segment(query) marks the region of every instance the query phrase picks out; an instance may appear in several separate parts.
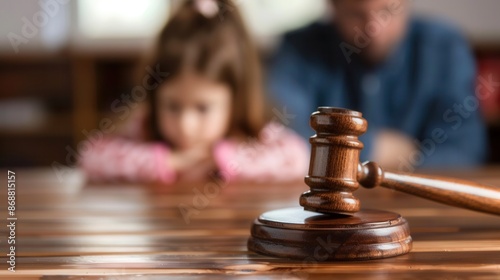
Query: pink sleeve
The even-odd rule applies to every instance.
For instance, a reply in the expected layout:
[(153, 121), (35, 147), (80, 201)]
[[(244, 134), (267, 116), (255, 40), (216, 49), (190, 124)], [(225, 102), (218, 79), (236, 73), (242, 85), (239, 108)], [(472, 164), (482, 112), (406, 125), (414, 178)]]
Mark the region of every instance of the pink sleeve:
[(215, 161), (221, 174), (226, 180), (233, 181), (286, 181), (302, 178), (306, 175), (309, 161), (309, 155), (308, 148), (304, 140), (292, 131), (281, 125), (276, 123), (271, 123), (265, 127), (260, 134), (258, 139), (248, 139), (242, 143), (237, 143), (230, 141), (224, 141), (218, 144), (215, 148), (214, 155)]
[(118, 180), (132, 182), (152, 182), (171, 183), (175, 181), (175, 172), (167, 164), (167, 158), (170, 151), (165, 145), (158, 143), (147, 144), (134, 142), (129, 140), (118, 138), (108, 138), (93, 143), (88, 140), (85, 144), (86, 149), (80, 153), (80, 165), (87, 174), (91, 181), (113, 181)]

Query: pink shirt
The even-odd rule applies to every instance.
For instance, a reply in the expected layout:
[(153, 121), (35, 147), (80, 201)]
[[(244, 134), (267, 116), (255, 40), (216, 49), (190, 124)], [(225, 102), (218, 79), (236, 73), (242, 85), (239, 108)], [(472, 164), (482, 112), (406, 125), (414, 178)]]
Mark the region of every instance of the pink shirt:
[[(249, 139), (243, 142), (236, 142), (225, 140), (218, 143), (213, 149), (213, 157), (218, 170), (225, 179), (231, 181), (285, 181), (303, 178), (307, 173), (309, 158), (308, 148), (304, 140), (291, 130), (277, 123), (270, 123), (262, 130), (257, 139)], [(81, 151), (80, 165), (86, 172), (91, 181), (106, 181), (123, 180), (131, 182), (158, 182), (166, 184), (175, 183), (177, 174), (167, 163), (167, 158), (171, 150), (168, 146), (162, 143), (148, 143), (117, 137), (109, 137), (101, 140), (87, 143), (90, 148), (85, 151)], [(194, 180), (198, 178), (189, 178)]]

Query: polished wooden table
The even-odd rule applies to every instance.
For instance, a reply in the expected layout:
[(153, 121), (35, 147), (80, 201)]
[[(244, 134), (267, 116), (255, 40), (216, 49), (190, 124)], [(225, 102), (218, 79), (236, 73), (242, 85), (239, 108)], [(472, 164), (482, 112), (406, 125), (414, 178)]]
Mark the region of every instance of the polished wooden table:
[[(82, 179), (78, 172), (70, 173), (60, 183), (51, 170), (22, 170), (16, 170), (16, 273), (8, 272), (6, 238), (10, 232), (6, 226), (0, 227), (1, 240), (0, 253), (1, 264), (0, 277), (7, 279), (122, 279), (162, 279), (166, 276), (175, 279), (193, 278), (304, 279), (500, 279), (500, 217), (453, 208), (380, 188), (371, 190), (361, 189), (355, 193), (362, 201), (363, 208), (376, 208), (400, 213), (409, 221), (414, 242), (412, 253), (398, 257), (371, 261), (317, 263), (310, 260), (288, 260), (263, 256), (247, 251), (246, 244), (252, 222), (261, 212), (284, 207), (297, 206), (300, 193), (308, 189), (304, 183), (235, 185), (215, 184), (181, 185), (170, 187), (114, 184), (82, 186)], [(437, 173), (475, 180), (482, 183), (500, 186), (500, 167), (473, 171)], [(6, 171), (2, 171), (1, 206), (2, 219), (7, 225), (7, 208)]]

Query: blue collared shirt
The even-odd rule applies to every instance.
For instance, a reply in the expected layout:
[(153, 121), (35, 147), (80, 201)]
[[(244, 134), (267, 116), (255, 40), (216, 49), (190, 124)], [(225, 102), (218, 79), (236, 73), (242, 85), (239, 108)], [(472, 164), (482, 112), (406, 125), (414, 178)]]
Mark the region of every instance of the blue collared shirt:
[(475, 63), (467, 43), (457, 31), (444, 23), (420, 19), (411, 19), (408, 24), (408, 31), (403, 39), (387, 59), (375, 67), (366, 67), (356, 52), (363, 52), (362, 48), (346, 56), (341, 47), (342, 40), (332, 25), (325, 23), (315, 23), (302, 29), (286, 34), (270, 65), (268, 80), (270, 94), (279, 106), (285, 106), (288, 113), (296, 116), (289, 124), (305, 138), (314, 134), (308, 123), (310, 114), (320, 106), (344, 107), (362, 112), (369, 125), (367, 133), (360, 138), (365, 145), (361, 155), (361, 160), (366, 160), (370, 157), (374, 136), (379, 130), (390, 129), (399, 131), (414, 139), (419, 150), (407, 159), (401, 159), (402, 165), (410, 163), (419, 167), (448, 167), (477, 165), (484, 161), (487, 148), (484, 125), (481, 118), (478, 98), (475, 97), (476, 78)]

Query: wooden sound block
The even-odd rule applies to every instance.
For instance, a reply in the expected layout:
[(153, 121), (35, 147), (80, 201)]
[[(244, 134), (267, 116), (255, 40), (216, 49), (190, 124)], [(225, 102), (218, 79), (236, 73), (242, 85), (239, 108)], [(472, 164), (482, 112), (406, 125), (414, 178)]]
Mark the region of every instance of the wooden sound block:
[(264, 213), (254, 221), (251, 231), (251, 236), (248, 241), (249, 250), (263, 254), (278, 257), (296, 259), (313, 262), (339, 260), (362, 260), (388, 258), (408, 253), (413, 245), (407, 221), (397, 213), (375, 210), (362, 210), (351, 215), (322, 214), (305, 210), (301, 207), (280, 209)]

